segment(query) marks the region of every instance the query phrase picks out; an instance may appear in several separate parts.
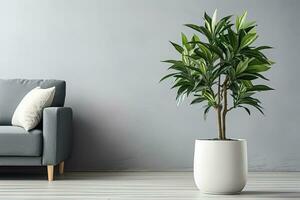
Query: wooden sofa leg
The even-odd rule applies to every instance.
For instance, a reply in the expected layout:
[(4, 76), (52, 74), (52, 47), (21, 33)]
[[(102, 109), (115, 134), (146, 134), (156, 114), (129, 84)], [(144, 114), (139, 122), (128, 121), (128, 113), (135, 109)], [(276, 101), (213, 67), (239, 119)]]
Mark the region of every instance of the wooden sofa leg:
[(59, 163), (59, 174), (61, 174), (61, 176), (64, 172), (64, 161), (63, 161)]
[(54, 169), (54, 165), (48, 165), (47, 168), (48, 177), (48, 181), (53, 181)]

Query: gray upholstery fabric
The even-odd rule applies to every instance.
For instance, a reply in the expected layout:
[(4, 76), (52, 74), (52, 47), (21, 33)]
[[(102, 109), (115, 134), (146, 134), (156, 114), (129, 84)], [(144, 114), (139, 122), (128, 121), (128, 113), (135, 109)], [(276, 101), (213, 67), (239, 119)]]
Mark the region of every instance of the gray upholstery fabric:
[[(62, 161), (67, 159), (71, 151), (72, 137), (72, 109), (63, 107), (65, 99), (65, 89), (66, 85), (65, 81), (57, 80), (37, 80), (15, 79), (0, 79), (0, 160), (0, 165), (10, 166), (11, 165), (21, 165), (33, 166), (42, 165), (55, 165)], [(43, 88), (56, 87), (55, 95), (51, 107), (44, 109), (42, 122), (43, 126), (43, 131), (38, 128), (31, 131), (27, 132), (22, 128), (18, 127), (10, 126), (12, 116), (17, 106), (25, 95), (32, 89), (40, 85)]]
[(56, 107), (60, 107), (64, 105), (65, 97), (65, 89), (66, 85), (65, 81), (59, 80), (39, 80), (17, 79), (0, 79), (0, 125), (11, 125), (11, 120), (14, 112), (16, 108), (24, 96), (32, 89), (38, 86), (42, 88), (47, 88), (55, 86), (56, 90), (52, 105)]
[(42, 165), (55, 165), (62, 161), (67, 159), (71, 153), (72, 135), (72, 120), (73, 116), (71, 108), (63, 107), (50, 107), (44, 109), (43, 114), (43, 140), (44, 144), (43, 146)]
[(0, 165), (3, 166), (41, 166), (41, 157), (0, 157)]
[(40, 130), (35, 129), (28, 132), (26, 132), (23, 128), (19, 127), (9, 126), (0, 126), (0, 156), (41, 156), (42, 150), (42, 131)]

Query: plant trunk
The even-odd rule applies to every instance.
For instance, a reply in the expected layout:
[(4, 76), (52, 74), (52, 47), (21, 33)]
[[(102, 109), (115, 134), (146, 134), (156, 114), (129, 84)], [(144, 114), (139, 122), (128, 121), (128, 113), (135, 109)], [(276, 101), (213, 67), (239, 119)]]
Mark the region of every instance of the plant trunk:
[(217, 113), (218, 124), (219, 132), (219, 139), (222, 139), (223, 132), (222, 131), (222, 123), (221, 114), (222, 116), (221, 112), (222, 110), (221, 103), (221, 90), (220, 92), (221, 88), (220, 82), (221, 80), (221, 76), (219, 76), (218, 79), (218, 92), (217, 94), (218, 98)]
[(223, 125), (222, 127), (222, 123), (221, 114), (222, 116), (221, 111), (221, 106), (218, 106), (217, 111), (218, 122), (219, 132), (219, 139), (222, 139), (223, 134), (222, 129)]
[(226, 138), (226, 118), (227, 110), (225, 110), (225, 105), (224, 108), (222, 115), (222, 138), (220, 139), (225, 140)]
[(227, 103), (228, 105), (227, 98), (227, 79), (228, 81), (227, 77), (223, 84), (223, 94), (224, 102), (222, 116), (222, 139), (225, 140), (226, 138), (226, 115), (228, 110)]

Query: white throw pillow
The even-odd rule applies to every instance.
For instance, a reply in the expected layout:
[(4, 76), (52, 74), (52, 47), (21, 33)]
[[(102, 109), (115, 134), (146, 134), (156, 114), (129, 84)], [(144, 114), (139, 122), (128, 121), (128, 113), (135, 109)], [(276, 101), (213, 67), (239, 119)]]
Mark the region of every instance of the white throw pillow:
[(27, 131), (32, 129), (38, 125), (42, 117), (42, 112), (45, 107), (47, 107), (51, 106), (54, 97), (55, 91), (55, 87), (53, 87), (46, 89), (41, 89), (40, 87), (36, 87), (26, 94), (21, 101), (17, 107), (13, 115), (12, 120), (12, 125), (18, 126), (22, 127)]

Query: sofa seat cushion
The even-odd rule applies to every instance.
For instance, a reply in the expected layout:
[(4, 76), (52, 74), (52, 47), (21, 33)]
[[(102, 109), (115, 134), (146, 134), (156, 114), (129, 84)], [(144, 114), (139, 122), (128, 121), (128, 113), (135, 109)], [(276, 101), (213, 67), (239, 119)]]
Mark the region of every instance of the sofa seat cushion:
[(0, 126), (0, 156), (41, 156), (42, 150), (42, 131), (37, 129), (34, 129), (28, 132), (24, 130), (24, 129), (20, 127), (8, 126)]

